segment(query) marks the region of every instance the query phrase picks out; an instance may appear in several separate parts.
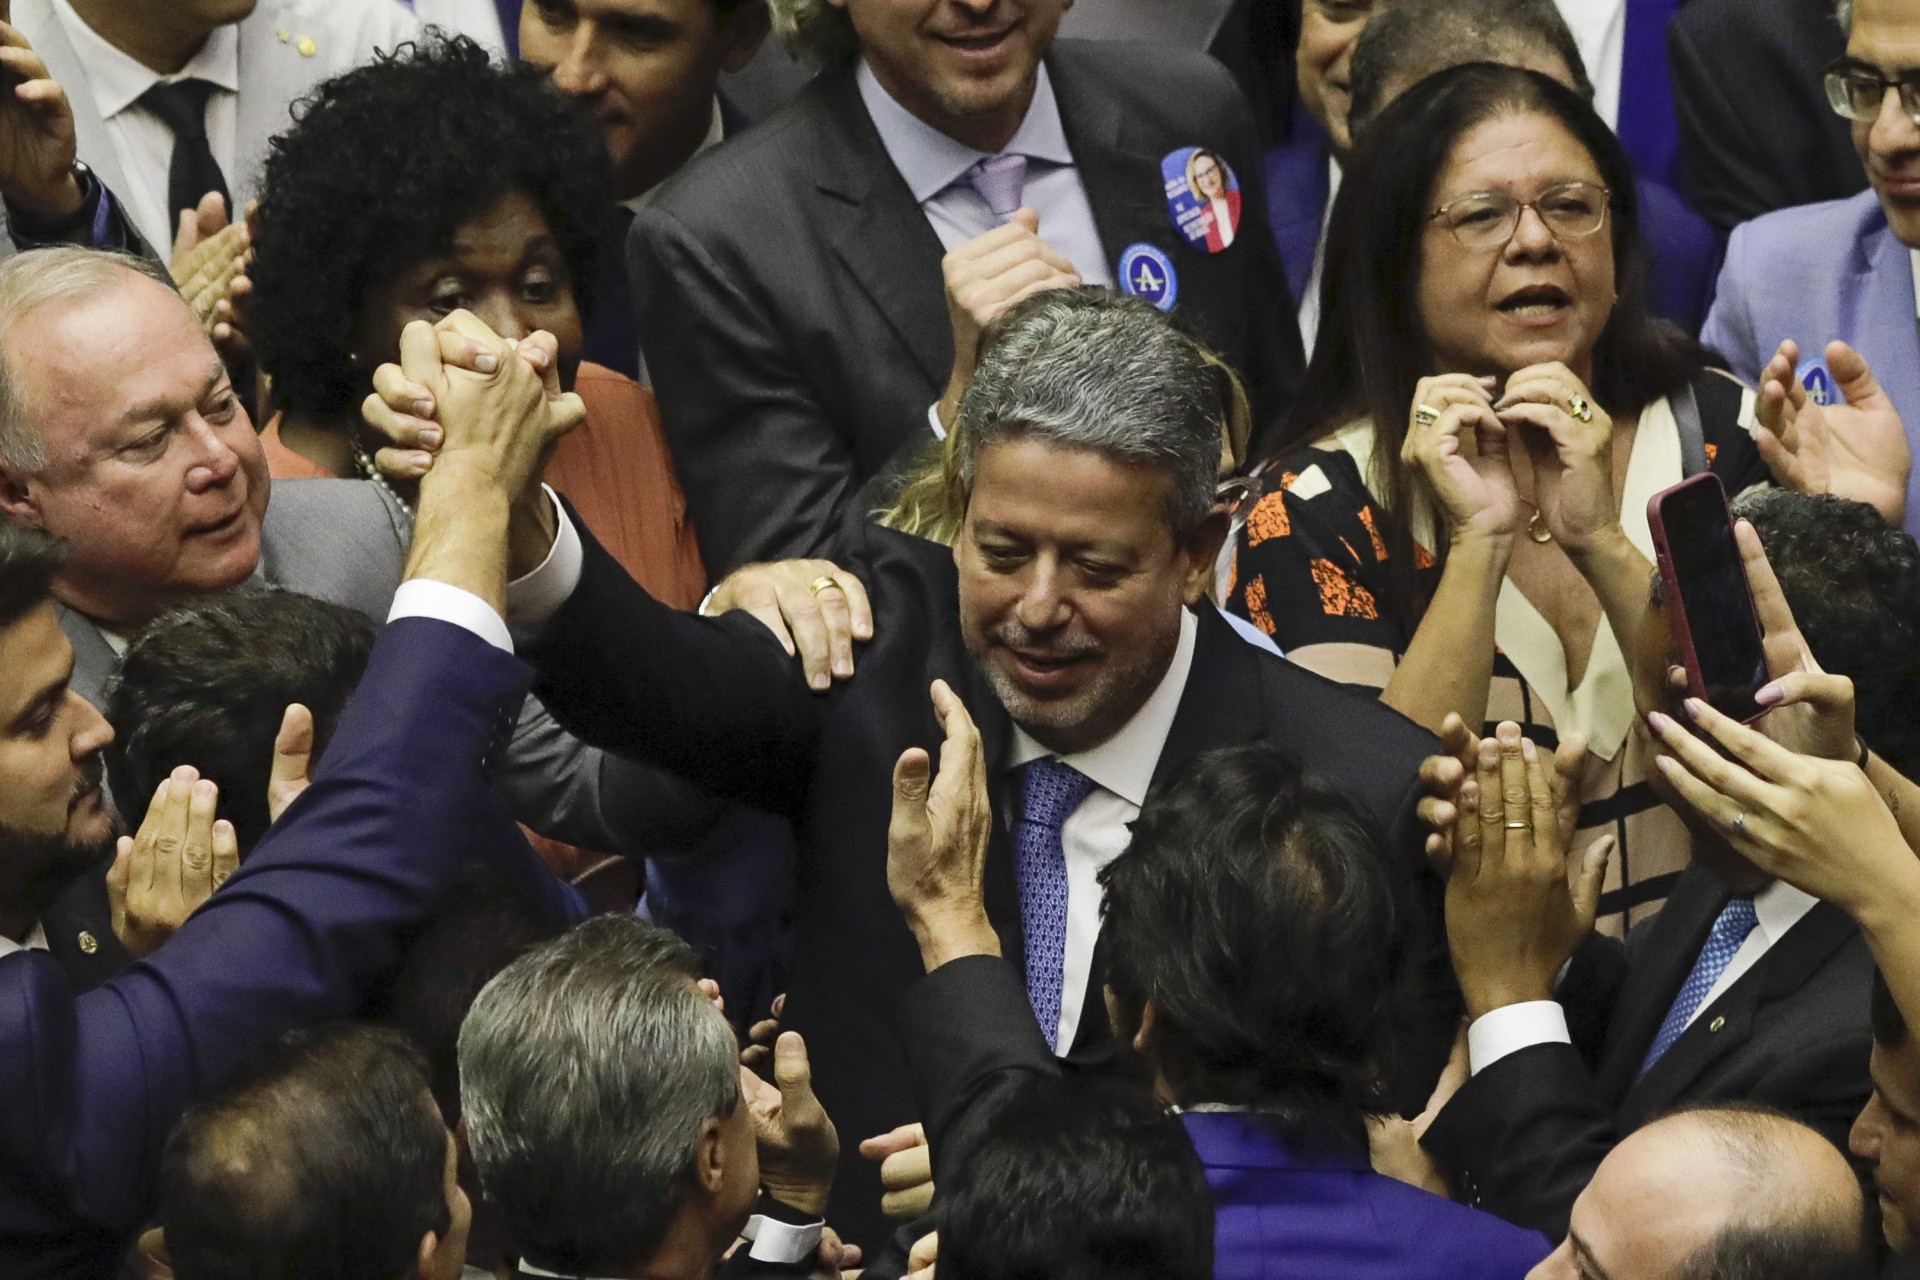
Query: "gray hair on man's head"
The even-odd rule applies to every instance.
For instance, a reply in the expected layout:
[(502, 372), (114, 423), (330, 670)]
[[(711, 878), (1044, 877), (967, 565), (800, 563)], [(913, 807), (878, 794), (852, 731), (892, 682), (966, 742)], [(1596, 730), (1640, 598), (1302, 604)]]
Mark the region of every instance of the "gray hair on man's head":
[(11, 336), (15, 327), (38, 309), (54, 302), (80, 302), (108, 288), (125, 285), (128, 272), (160, 281), (172, 289), (151, 263), (132, 255), (66, 246), (22, 252), (0, 264), (0, 465), (29, 476), (46, 466), (45, 440), (32, 422), (26, 395), (12, 363)]
[(767, 0), (773, 31), (792, 58), (824, 68), (854, 58), (860, 51), (860, 41), (847, 9), (825, 0)]
[(959, 478), (968, 496), (974, 491), (979, 453), (993, 445), (1022, 440), (1096, 452), (1123, 463), (1163, 468), (1171, 480), (1166, 515), (1177, 542), (1185, 543), (1214, 507), (1224, 426), (1233, 415), (1231, 375), (1208, 351), (1151, 304), (1098, 287), (1040, 292), (997, 319), (983, 335), (977, 370), (962, 399), (956, 421)]
[(697, 969), (693, 950), (672, 933), (628, 916), (605, 916), (590, 921), (516, 960), (483, 987), (462, 1027), (458, 1047), (461, 1095), (470, 1146), (483, 1186), (529, 1262), (569, 1274), (618, 1275), (651, 1259), (692, 1192), (700, 1136), (707, 1121), (730, 1114), (740, 1100), (735, 1041), (730, 1027), (694, 985)]

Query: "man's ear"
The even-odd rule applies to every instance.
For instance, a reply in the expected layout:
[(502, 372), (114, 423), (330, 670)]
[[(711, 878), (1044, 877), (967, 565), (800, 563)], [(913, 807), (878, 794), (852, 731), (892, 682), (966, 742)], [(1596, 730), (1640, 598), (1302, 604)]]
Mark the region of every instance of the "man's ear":
[[(712, 1196), (719, 1193), (725, 1182), (723, 1121), (717, 1117), (708, 1119), (702, 1126), (697, 1146), (695, 1170), (696, 1181), (706, 1195)], [(738, 1105), (746, 1105), (743, 1099)]]
[(440, 1236), (435, 1232), (430, 1230), (424, 1234), (420, 1243), (417, 1258), (417, 1274), (420, 1280), (439, 1280), (441, 1273), (439, 1269)]
[(1133, 1036), (1132, 1046), (1135, 1051), (1143, 1055), (1150, 1053), (1157, 1042), (1157, 1008), (1153, 1001), (1147, 1001), (1142, 1007), (1138, 1027)]
[(1196, 606), (1209, 595), (1213, 585), (1216, 565), (1230, 526), (1230, 516), (1226, 504), (1216, 504), (1189, 538), (1182, 552), (1187, 561), (1183, 586), (1183, 600), (1189, 607)]
[(770, 14), (765, 0), (749, 0), (720, 20), (720, 29), (717, 33), (721, 45), (720, 68), (725, 73), (739, 72), (754, 59), (770, 31)]
[(0, 514), (26, 527), (42, 529), (46, 526), (40, 510), (37, 495), (28, 477), (10, 467), (0, 464)]

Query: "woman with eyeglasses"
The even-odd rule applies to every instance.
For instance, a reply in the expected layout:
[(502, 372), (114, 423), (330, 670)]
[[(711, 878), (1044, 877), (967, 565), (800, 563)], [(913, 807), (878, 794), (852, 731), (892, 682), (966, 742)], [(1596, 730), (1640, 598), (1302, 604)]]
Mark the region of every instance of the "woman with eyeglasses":
[(1630, 167), (1618, 141), (1585, 100), (1545, 75), (1475, 63), (1439, 73), (1406, 92), (1363, 135), (1329, 222), (1323, 327), (1304, 388), (1243, 511), (1226, 605), (1270, 635), (1291, 658), (1338, 681), (1375, 687), (1387, 703), (1436, 732), (1455, 713), (1471, 728), (1514, 719), (1539, 743), (1584, 736), (1585, 756), (1575, 770), (1587, 825), (1618, 836), (1611, 883), (1639, 887), (1606, 903), (1608, 913), (1656, 899), (1688, 857), (1685, 836), (1642, 783), (1650, 760), (1626, 660), (1649, 606), (1652, 554), (1645, 513), (1649, 496), (1684, 478), (1689, 453), (1735, 493), (1770, 477), (1753, 439), (1755, 394), (1711, 367), (1705, 349), (1650, 314)]

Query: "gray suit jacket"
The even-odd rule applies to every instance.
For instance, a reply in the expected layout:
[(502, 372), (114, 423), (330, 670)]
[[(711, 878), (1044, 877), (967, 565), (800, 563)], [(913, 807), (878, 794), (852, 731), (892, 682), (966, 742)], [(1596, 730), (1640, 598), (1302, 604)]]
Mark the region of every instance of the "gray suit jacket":
[[(291, 106), (321, 81), (371, 59), (374, 49), (390, 49), (418, 34), (420, 25), (413, 15), (393, 0), (261, 0), (250, 16), (237, 24), (240, 35), (238, 108), (234, 171), (225, 175), (237, 208), (255, 198), (270, 139), (289, 127)], [(46, 62), (52, 77), (66, 89), (74, 111), (78, 153), (111, 191), (128, 191), (125, 173), (97, 109), (87, 73), (55, 13), (52, 0), (14, 0), (11, 19)], [(171, 232), (155, 240), (153, 227), (139, 228), (162, 255), (173, 241)]]
[[(591, 849), (639, 855), (682, 844), (705, 825), (716, 809), (689, 786), (653, 770), (608, 756), (562, 730), (537, 700), (528, 698), (511, 744), (498, 763), (496, 781), (517, 818), (545, 836)], [(402, 577), (411, 532), (409, 516), (380, 487), (367, 481), (326, 479), (276, 481), (263, 527), (257, 582), (308, 595), (359, 611), (383, 623)], [(87, 617), (62, 607), (61, 623), (75, 650), (73, 690), (102, 706), (119, 659), (98, 627)]]

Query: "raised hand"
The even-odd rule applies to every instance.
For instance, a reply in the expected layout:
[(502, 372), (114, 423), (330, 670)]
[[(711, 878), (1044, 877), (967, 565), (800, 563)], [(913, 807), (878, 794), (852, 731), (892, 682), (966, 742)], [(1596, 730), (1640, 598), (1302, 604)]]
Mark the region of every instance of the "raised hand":
[(215, 344), (228, 352), (244, 351), (245, 341), (239, 326), (239, 301), (252, 290), (251, 281), (245, 274), (252, 257), (249, 224), (244, 220), (229, 222), (225, 200), (217, 193), (209, 193), (195, 210), (183, 210), (169, 265), (170, 276)]
[(1901, 417), (1863, 357), (1844, 342), (1830, 342), (1824, 355), (1845, 403), (1822, 406), (1813, 401), (1796, 375), (1800, 353), (1796, 343), (1787, 339), (1762, 373), (1756, 406), (1758, 422), (1751, 436), (1779, 484), (1802, 492), (1835, 494), (1873, 505), (1891, 525), (1904, 521), (1907, 483), (1912, 461), (1910, 446)]
[(1414, 394), (1401, 460), (1424, 479), (1456, 540), (1474, 536), (1510, 538), (1520, 526), (1521, 507), (1507, 458), (1508, 431), (1492, 409), (1491, 380), (1453, 374), (1420, 379)]
[(64, 88), (52, 79), (46, 65), (20, 30), (10, 24), (10, 6), (0, 4), (0, 196), (24, 211), (49, 219), (68, 217), (80, 209), (83, 194), (74, 171), (76, 142), (73, 113)]
[(798, 560), (746, 565), (736, 570), (715, 587), (704, 608), (711, 615), (744, 609), (772, 631), (789, 655), (799, 654), (811, 689), (825, 691), (835, 679), (847, 680), (854, 674), (853, 643), (872, 639), (872, 611), (864, 585), (854, 575), (825, 560)]
[(743, 1066), (740, 1070), (741, 1083), (756, 1136), (762, 1185), (769, 1194), (790, 1207), (815, 1214), (824, 1213), (838, 1158), (839, 1143), (835, 1127), (811, 1088), (810, 1066), (804, 1042), (798, 1032), (782, 1032), (774, 1049), (774, 1084), (768, 1084)]
[[(1456, 713), (1449, 713), (1441, 723), (1442, 754), (1425, 758), (1419, 770), (1422, 797), (1415, 808), (1418, 821), (1426, 829), (1425, 852), (1431, 866), (1444, 877), (1453, 865), (1453, 835), (1459, 814), (1458, 797), (1462, 785), (1476, 770), (1482, 740)], [(1561, 739), (1554, 752), (1550, 781), (1553, 791), (1558, 833), (1564, 847), (1570, 847), (1578, 827), (1580, 772), (1586, 761), (1586, 735), (1575, 732)]]
[(1504, 394), (1493, 405), (1494, 412), (1509, 429), (1516, 431), (1533, 465), (1535, 499), (1540, 515), (1555, 538), (1574, 557), (1594, 548), (1603, 538), (1619, 529), (1619, 505), (1612, 478), (1612, 420), (1580, 379), (1565, 364), (1554, 362), (1523, 368), (1510, 376)]
[(314, 727), (311, 711), (302, 704), (288, 704), (283, 714), (283, 721), (276, 737), (268, 787), (267, 801), (270, 821), (275, 822), (309, 786)]
[(887, 879), (890, 893), (920, 945), (924, 966), (930, 971), (951, 959), (974, 954), (1000, 955), (1000, 942), (987, 917), (982, 890), (991, 818), (981, 737), (960, 699), (944, 681), (934, 681), (931, 697), (944, 732), (938, 775), (930, 778), (930, 760), (923, 748), (909, 748), (897, 761), (893, 777), (893, 804), (888, 836)]
[(992, 320), (1030, 296), (1049, 289), (1077, 287), (1082, 280), (1070, 261), (1039, 236), (1039, 215), (1031, 209), (1016, 210), (1007, 223), (957, 246), (943, 258), (942, 270), (954, 342), (954, 365), (938, 410), (943, 423), (950, 429), (961, 398), (976, 365), (981, 333)]
[(923, 1124), (915, 1122), (862, 1141), (858, 1149), (864, 1159), (880, 1162), (880, 1175), (883, 1191), (881, 1207), (883, 1214), (894, 1221), (911, 1221), (928, 1212), (934, 1193), (934, 1186), (929, 1147)]
[[(1729, 719), (1699, 699), (1688, 699), (1684, 705), (1696, 731), (1659, 712), (1648, 716), (1650, 728), (1672, 754), (1657, 756), (1657, 766), (1686, 803), (1712, 824), (1734, 850), (1765, 871), (1856, 917), (1875, 903), (1901, 901), (1920, 880), (1920, 868), (1893, 815), (1865, 773), (1850, 761), (1815, 758), (1787, 749), (1760, 732)], [(1702, 735), (1725, 750), (1722, 755), (1702, 740)]]
[(216, 816), (219, 789), (190, 766), (181, 766), (159, 785), (136, 836), (121, 838), (107, 881), (113, 931), (131, 955), (140, 959), (157, 951), (239, 866), (237, 838), (231, 823)]
[(1753, 526), (1745, 520), (1736, 522), (1735, 535), (1749, 589), (1762, 630), (1763, 648), (1769, 682), (1756, 693), (1756, 701), (1772, 709), (1761, 722), (1761, 730), (1790, 750), (1827, 758), (1852, 761), (1859, 755), (1855, 729), (1853, 684), (1847, 677), (1825, 673), (1812, 654), (1794, 618)]
[(1554, 977), (1592, 929), (1613, 836), (1605, 836), (1572, 861), (1560, 836), (1551, 758), (1521, 736), (1518, 724), (1500, 724), (1495, 738), (1480, 742), (1474, 776), (1462, 783), (1458, 800), (1452, 872), (1447, 881), (1445, 912), (1449, 944), (1469, 1015), (1476, 1018), (1506, 1004), (1552, 998)]

